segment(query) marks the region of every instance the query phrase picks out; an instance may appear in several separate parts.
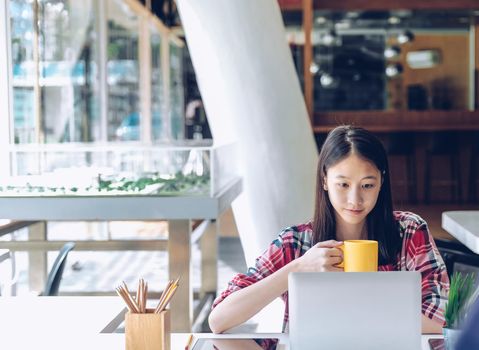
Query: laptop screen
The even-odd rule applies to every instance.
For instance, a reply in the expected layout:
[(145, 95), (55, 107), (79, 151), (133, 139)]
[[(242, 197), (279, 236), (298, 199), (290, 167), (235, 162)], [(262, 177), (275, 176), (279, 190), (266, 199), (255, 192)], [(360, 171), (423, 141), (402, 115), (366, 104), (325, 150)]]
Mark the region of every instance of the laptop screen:
[(391, 350), (421, 349), (421, 274), (416, 271), (395, 271), (393, 272), (365, 272), (335, 273), (331, 272), (307, 273), (289, 273), (289, 327), (291, 350), (315, 350), (320, 346), (325, 349), (346, 349)]
[(278, 350), (278, 339), (269, 338), (261, 339), (241, 339), (211, 338), (200, 338), (194, 345), (193, 350), (261, 350), (265, 349), (270, 350)]

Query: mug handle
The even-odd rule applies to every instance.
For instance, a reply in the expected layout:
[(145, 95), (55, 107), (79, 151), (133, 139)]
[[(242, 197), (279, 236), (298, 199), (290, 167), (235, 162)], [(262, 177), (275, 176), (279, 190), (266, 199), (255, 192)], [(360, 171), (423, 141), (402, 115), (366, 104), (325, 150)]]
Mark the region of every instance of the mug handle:
[(341, 250), (343, 254), (343, 261), (339, 263), (334, 265), (334, 266), (344, 268), (344, 242), (343, 244), (337, 247), (336, 248)]

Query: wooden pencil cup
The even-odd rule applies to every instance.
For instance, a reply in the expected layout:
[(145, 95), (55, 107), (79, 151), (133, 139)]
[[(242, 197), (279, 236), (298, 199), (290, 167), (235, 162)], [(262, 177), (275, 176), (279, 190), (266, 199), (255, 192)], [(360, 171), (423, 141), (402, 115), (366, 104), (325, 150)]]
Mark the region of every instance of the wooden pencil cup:
[(144, 314), (127, 312), (125, 317), (126, 350), (170, 350), (170, 317), (169, 310), (165, 310), (160, 313), (154, 313), (154, 309), (147, 309)]

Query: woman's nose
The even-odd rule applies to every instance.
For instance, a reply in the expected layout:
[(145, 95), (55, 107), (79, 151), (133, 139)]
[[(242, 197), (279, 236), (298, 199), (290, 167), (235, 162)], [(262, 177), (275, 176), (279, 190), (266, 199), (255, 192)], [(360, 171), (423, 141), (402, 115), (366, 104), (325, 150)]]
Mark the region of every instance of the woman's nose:
[(356, 206), (362, 203), (363, 200), (362, 199), (361, 191), (359, 191), (359, 190), (354, 188), (350, 190), (348, 194), (348, 203), (353, 205)]

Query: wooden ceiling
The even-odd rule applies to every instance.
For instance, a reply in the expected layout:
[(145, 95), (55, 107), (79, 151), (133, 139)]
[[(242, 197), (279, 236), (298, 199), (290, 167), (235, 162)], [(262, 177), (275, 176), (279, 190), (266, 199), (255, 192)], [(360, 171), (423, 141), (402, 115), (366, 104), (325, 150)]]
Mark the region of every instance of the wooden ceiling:
[(403, 9), (410, 9), (414, 10), (423, 9), (436, 10), (459, 9), (479, 9), (479, 2), (476, 0), (423, 0), (419, 1), (415, 0), (344, 0), (340, 1), (336, 0), (314, 0), (313, 3), (314, 8), (332, 9), (341, 10), (356, 10), (367, 9), (372, 10), (376, 9), (380, 10)]
[(278, 0), (279, 5), (280, 7), (283, 11), (292, 10), (302, 10), (302, 0)]
[[(414, 10), (423, 9), (437, 10), (460, 9), (479, 9), (479, 0), (391, 0), (313, 0), (313, 7), (316, 9), (346, 10), (373, 10), (410, 9)], [(302, 10), (303, 0), (277, 0), (282, 10)]]

